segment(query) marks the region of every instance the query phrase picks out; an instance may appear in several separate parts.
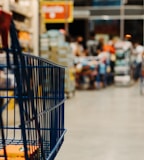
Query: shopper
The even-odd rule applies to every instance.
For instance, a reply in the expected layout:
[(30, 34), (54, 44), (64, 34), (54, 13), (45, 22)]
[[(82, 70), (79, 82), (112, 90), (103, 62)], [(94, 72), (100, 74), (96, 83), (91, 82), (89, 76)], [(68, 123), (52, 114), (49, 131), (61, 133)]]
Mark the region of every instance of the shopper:
[(83, 37), (81, 36), (77, 36), (76, 39), (71, 42), (70, 45), (72, 49), (72, 51), (74, 55), (74, 56), (79, 57), (85, 55), (85, 52), (83, 44)]
[(97, 49), (98, 43), (96, 39), (95, 38), (95, 33), (94, 32), (90, 32), (89, 38), (86, 44), (87, 49), (88, 53), (88, 56), (97, 56)]
[(134, 77), (134, 81), (135, 79), (137, 81), (139, 78), (141, 73), (139, 72), (141, 71), (142, 57), (144, 52), (144, 48), (138, 41), (134, 41), (136, 42), (133, 42), (133, 54), (135, 58), (135, 62), (134, 60), (135, 66)]
[(97, 54), (98, 56), (100, 52), (101, 53), (102, 50), (103, 52), (104, 42), (104, 38), (102, 37), (101, 36), (98, 40), (97, 50)]

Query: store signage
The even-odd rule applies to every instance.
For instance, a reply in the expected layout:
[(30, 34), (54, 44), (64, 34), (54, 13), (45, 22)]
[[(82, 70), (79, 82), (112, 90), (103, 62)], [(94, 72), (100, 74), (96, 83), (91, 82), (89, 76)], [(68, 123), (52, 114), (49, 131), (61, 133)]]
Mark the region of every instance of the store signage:
[(42, 1), (40, 7), (41, 5), (41, 12), (43, 20), (46, 23), (65, 23), (65, 22), (69, 23), (73, 21), (73, 1), (52, 1), (54, 2), (50, 1)]

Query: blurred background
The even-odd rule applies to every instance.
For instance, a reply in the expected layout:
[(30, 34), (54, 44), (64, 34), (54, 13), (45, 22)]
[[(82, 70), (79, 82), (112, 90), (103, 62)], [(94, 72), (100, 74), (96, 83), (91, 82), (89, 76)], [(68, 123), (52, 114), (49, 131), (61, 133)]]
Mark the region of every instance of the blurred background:
[(55, 160), (137, 160), (135, 159), (143, 160), (144, 154), (144, 111), (143, 107), (144, 101), (144, 15), (144, 0), (55, 0), (0, 0), (0, 8), (12, 13), (18, 36), (23, 52), (41, 57), (60, 65), (65, 66), (65, 95), (66, 99), (65, 108), (65, 126), (67, 130), (64, 143)]

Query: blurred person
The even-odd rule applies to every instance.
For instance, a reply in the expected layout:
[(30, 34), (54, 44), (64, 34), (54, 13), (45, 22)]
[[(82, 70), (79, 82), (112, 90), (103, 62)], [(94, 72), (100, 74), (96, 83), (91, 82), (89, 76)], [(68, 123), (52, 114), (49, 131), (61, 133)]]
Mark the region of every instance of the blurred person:
[(86, 55), (85, 54), (85, 50), (83, 44), (83, 37), (81, 36), (77, 36), (76, 39), (75, 39), (70, 43), (71, 49), (72, 47), (72, 51), (74, 55), (74, 56), (78, 57)]
[(115, 39), (113, 38), (111, 39), (105, 44), (104, 43), (103, 49), (104, 51), (109, 53), (109, 63), (108, 64), (110, 67), (109, 75), (110, 81), (109, 83), (113, 83), (114, 81), (114, 71), (116, 59), (116, 54), (115, 43)]
[(124, 38), (124, 45), (125, 49), (124, 47), (125, 50), (130, 49), (132, 52), (133, 46), (131, 41), (132, 37), (130, 34), (126, 34)]
[(103, 60), (101, 60), (98, 67), (99, 77), (99, 85), (100, 83), (99, 87), (102, 88), (106, 87), (106, 62), (103, 58)]
[(87, 89), (94, 89), (96, 88), (95, 81), (97, 72), (96, 68), (97, 64), (95, 60), (93, 60), (83, 59), (81, 62), (77, 63), (76, 68), (76, 88), (79, 88), (80, 90), (81, 86), (84, 86), (82, 85), (86, 84), (88, 85)]
[(104, 39), (105, 38), (101, 37), (98, 39), (97, 51), (96, 52), (98, 56), (100, 52), (103, 51), (104, 43)]
[(132, 52), (135, 58), (134, 63), (135, 61), (135, 67), (134, 76), (134, 80), (138, 81), (137, 80), (139, 79), (141, 72), (141, 68), (143, 57), (142, 59), (144, 51), (144, 46), (143, 46), (138, 42), (140, 41), (136, 41), (134, 42), (133, 43), (133, 52)]
[(87, 49), (88, 53), (88, 56), (97, 56), (97, 49), (98, 43), (95, 38), (95, 33), (94, 32), (90, 32), (89, 38), (86, 44)]
[(110, 55), (108, 51), (104, 51), (104, 49), (102, 48), (100, 48), (98, 58), (99, 62), (98, 67), (98, 73), (96, 77), (97, 84), (98, 88), (101, 88), (106, 87), (107, 83), (106, 76), (107, 78), (107, 66), (108, 66), (110, 62), (110, 58), (109, 54)]
[(76, 76), (75, 74), (76, 78), (76, 88), (81, 88), (82, 85), (80, 85), (85, 83), (85, 79), (88, 78), (89, 84), (89, 85), (92, 89), (93, 85), (95, 79), (93, 75), (93, 68), (91, 67), (90, 66), (88, 62), (87, 58), (85, 58), (87, 55), (87, 53), (84, 48), (83, 43), (83, 37), (81, 36), (77, 36), (75, 40), (74, 38), (73, 40), (70, 45), (71, 45), (71, 47), (73, 51), (73, 53), (75, 57), (74, 64), (75, 64)]

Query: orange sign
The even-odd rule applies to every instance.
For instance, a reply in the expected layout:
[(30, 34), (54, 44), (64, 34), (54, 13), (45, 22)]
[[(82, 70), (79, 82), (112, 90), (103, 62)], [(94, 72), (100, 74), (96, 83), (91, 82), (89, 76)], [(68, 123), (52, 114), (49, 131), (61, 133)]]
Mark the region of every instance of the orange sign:
[(73, 1), (42, 1), (41, 4), (41, 12), (43, 20), (46, 23), (62, 23), (69, 22), (69, 23), (73, 21)]

